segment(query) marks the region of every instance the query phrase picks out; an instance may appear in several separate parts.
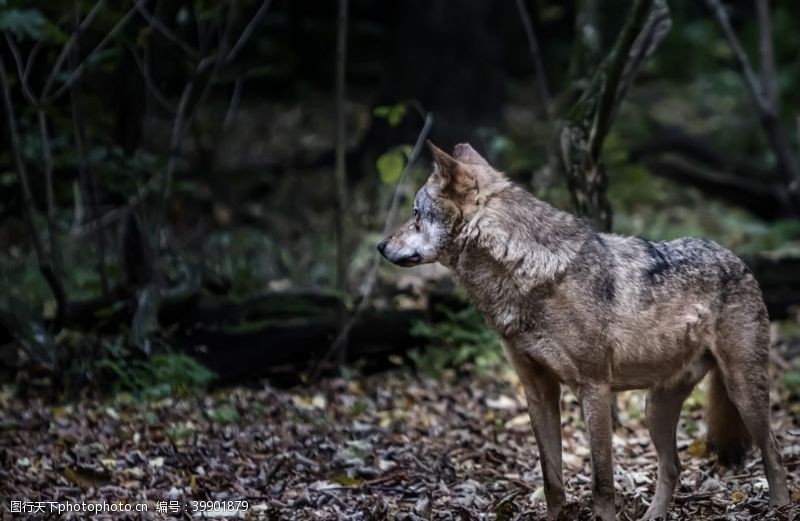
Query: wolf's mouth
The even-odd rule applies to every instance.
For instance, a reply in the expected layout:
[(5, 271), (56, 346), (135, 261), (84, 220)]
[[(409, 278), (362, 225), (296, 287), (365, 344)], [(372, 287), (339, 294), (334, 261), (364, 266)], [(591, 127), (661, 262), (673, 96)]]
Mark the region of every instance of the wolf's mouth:
[(415, 266), (419, 264), (421, 260), (421, 256), (418, 254), (413, 254), (413, 255), (402, 258), (396, 261), (396, 265), (403, 267), (410, 267)]

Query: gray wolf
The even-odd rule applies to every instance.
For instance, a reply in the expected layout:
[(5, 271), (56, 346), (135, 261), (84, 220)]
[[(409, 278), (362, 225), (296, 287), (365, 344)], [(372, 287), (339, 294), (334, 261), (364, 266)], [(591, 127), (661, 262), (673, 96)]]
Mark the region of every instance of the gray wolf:
[(665, 242), (595, 232), (582, 221), (539, 200), (492, 167), (468, 144), (457, 145), (451, 155), (428, 143), (434, 159), (434, 171), (416, 195), (411, 218), (377, 246), (381, 254), (395, 265), (410, 266), (437, 261), (449, 268), (479, 311), (502, 338), (505, 354), (517, 372), (524, 389), (542, 467), (548, 519), (556, 519), (565, 502), (562, 469), (560, 414), (560, 385), (570, 385), (581, 402), (590, 442), (594, 518), (606, 521), (615, 518), (610, 406), (612, 392), (647, 388), (646, 421), (659, 459), (655, 494), (644, 519), (666, 518), (681, 466), (676, 445), (676, 428), (682, 404), (693, 388), (709, 372), (708, 439), (723, 464), (740, 465), (752, 442), (761, 450), (772, 506), (789, 503), (785, 469), (770, 426), (768, 365), (769, 319), (759, 286), (746, 265), (730, 251), (705, 239), (686, 238)]

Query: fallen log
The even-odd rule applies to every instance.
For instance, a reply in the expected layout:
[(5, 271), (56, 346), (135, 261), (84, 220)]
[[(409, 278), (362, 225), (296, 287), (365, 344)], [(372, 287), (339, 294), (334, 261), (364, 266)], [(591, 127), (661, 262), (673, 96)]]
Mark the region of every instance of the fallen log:
[[(329, 348), (337, 334), (348, 308), (342, 299), (334, 294), (316, 291), (269, 293), (246, 298), (217, 295), (198, 289), (194, 291), (165, 291), (158, 303), (158, 334), (165, 343), (193, 356), (217, 374), (222, 382), (269, 377), (288, 384), (299, 383), (299, 375), (314, 364)], [(449, 289), (428, 295), (428, 304), (418, 309), (368, 309), (353, 326), (349, 339), (348, 362), (359, 361), (367, 370), (388, 366), (392, 355), (403, 355), (411, 348), (426, 344), (425, 340), (411, 336), (411, 326), (418, 320), (437, 321), (443, 318), (439, 310), (441, 305), (456, 310), (467, 305)], [(788, 317), (793, 306), (800, 306), (800, 257), (776, 257), (758, 255), (744, 258), (762, 287), (771, 319), (780, 319)], [(111, 293), (110, 297), (70, 303), (67, 315), (69, 329), (100, 334), (119, 334), (129, 327), (137, 310), (135, 293), (119, 290)], [(0, 323), (0, 338), (10, 337)], [(391, 302), (396, 295), (387, 294), (380, 297)]]
[(743, 208), (764, 219), (770, 221), (781, 218), (797, 217), (800, 210), (790, 200), (784, 180), (773, 169), (767, 170), (718, 152), (704, 137), (690, 134), (680, 128), (672, 127), (656, 132), (650, 141), (632, 151), (630, 160), (640, 162), (655, 175), (678, 183), (695, 187), (709, 197), (725, 201)]
[(743, 256), (743, 260), (747, 263), (761, 287), (771, 320), (788, 318), (794, 307), (800, 306), (800, 257), (776, 257), (764, 255)]

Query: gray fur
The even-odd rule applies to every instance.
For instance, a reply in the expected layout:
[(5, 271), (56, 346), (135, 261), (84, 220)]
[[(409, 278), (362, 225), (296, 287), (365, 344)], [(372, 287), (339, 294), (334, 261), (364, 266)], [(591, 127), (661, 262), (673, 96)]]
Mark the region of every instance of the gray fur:
[(584, 222), (537, 199), (493, 169), (468, 145), (458, 145), (452, 157), (433, 146), (434, 172), (416, 196), (414, 217), (378, 247), (388, 260), (404, 266), (437, 261), (448, 267), (488, 322), (501, 335), (507, 356), (517, 371), (525, 389), (542, 463), (549, 518), (556, 517), (564, 501), (558, 422), (558, 385), (570, 385), (581, 399), (591, 442), (594, 479), (595, 515), (601, 519), (614, 519), (614, 500), (608, 410), (611, 391), (648, 388), (648, 421), (660, 462), (655, 498), (645, 518), (665, 517), (680, 467), (673, 437), (681, 402), (708, 371), (721, 383), (710, 406), (710, 441), (719, 440), (721, 453), (738, 459), (751, 436), (762, 452), (773, 505), (789, 502), (784, 470), (769, 427), (768, 359), (769, 323), (759, 286), (745, 264), (734, 253), (706, 239), (686, 238), (665, 242), (595, 232)]

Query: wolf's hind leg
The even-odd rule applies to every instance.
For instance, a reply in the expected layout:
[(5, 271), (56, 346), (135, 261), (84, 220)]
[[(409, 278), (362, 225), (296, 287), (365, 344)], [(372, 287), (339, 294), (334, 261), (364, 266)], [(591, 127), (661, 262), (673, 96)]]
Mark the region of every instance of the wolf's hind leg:
[(725, 379), (726, 386), (731, 400), (736, 407), (743, 421), (755, 444), (761, 452), (765, 474), (769, 485), (770, 505), (779, 506), (789, 503), (790, 499), (786, 481), (786, 473), (778, 447), (770, 426), (770, 415), (768, 377), (765, 367), (763, 371), (743, 373), (745, 372), (730, 372)]
[[(768, 363), (769, 343), (769, 323), (766, 317), (766, 309), (755, 317), (743, 315), (743, 308), (736, 308), (734, 312), (728, 315), (719, 330), (717, 362), (721, 382), (712, 382), (720, 392), (725, 392), (737, 411), (752, 440), (761, 452), (765, 473), (769, 486), (770, 504), (774, 506), (787, 504), (790, 500), (786, 479), (786, 473), (778, 447), (770, 425), (770, 405)], [(725, 426), (717, 426), (717, 430), (725, 430)], [(709, 429), (715, 428), (710, 424)]]
[(662, 519), (666, 521), (668, 511), (679, 475), (681, 466), (676, 443), (676, 429), (682, 405), (694, 386), (688, 383), (682, 383), (676, 386), (668, 388), (654, 388), (649, 391), (646, 402), (646, 421), (658, 458), (658, 473), (655, 494), (651, 503), (643, 519), (648, 520)]

